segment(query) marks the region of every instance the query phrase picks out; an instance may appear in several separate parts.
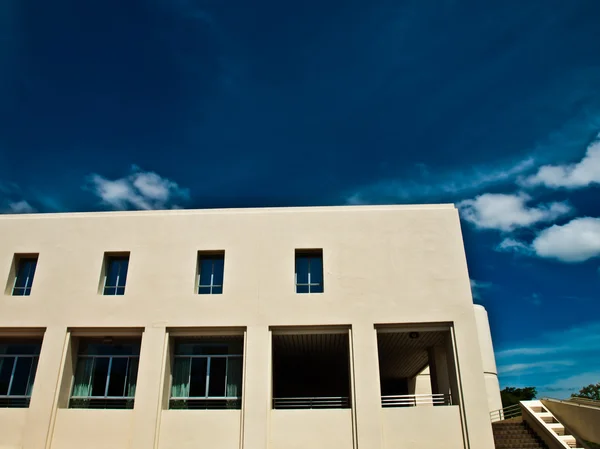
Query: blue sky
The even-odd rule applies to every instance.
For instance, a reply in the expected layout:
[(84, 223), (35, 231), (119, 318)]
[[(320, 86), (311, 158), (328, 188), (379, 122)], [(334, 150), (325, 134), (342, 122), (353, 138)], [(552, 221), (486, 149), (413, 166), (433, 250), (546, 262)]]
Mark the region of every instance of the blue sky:
[(536, 385), (543, 394), (561, 397), (600, 379), (600, 188), (600, 2), (594, 0), (464, 1), (343, 0), (288, 2), (269, 0), (106, 0), (86, 3), (79, 0), (3, 0), (0, 6), (0, 208), (4, 212), (41, 212), (128, 209), (454, 202), (460, 209), (474, 297), (489, 310), (502, 386)]

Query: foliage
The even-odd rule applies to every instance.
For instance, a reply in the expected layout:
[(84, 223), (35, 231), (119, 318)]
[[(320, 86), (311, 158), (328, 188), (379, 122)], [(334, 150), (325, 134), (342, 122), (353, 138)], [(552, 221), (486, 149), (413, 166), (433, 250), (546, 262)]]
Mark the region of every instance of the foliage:
[(521, 401), (525, 401), (535, 399), (537, 392), (536, 388), (534, 387), (514, 388), (516, 387), (507, 387), (500, 391), (503, 408), (518, 404)]
[(588, 385), (584, 387), (577, 393), (570, 395), (573, 397), (578, 397), (596, 400), (600, 400), (600, 382)]

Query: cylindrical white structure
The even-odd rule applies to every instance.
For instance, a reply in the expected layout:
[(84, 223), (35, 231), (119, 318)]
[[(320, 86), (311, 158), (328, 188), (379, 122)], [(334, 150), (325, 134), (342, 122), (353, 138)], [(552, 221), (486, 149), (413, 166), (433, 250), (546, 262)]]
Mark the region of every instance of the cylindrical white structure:
[(492, 340), (487, 311), (480, 305), (474, 305), (474, 309), (479, 343), (482, 359), (484, 376), (485, 380), (488, 404), (490, 411), (502, 409), (502, 406), (498, 376), (494, 353)]

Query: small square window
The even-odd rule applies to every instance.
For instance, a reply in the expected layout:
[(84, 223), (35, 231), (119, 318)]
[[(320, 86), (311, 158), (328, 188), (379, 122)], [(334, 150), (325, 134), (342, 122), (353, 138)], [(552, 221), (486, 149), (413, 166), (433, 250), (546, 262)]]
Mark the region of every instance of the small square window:
[(12, 296), (26, 296), (30, 295), (38, 258), (37, 255), (33, 256), (23, 256), (15, 255), (15, 277), (12, 292)]
[(321, 293), (324, 291), (323, 278), (323, 260), (322, 249), (317, 250), (296, 250), (295, 259), (295, 281), (297, 293)]
[(207, 253), (199, 252), (198, 257), (198, 267), (197, 271), (198, 283), (198, 294), (222, 294), (223, 290), (224, 264), (224, 252), (215, 252)]
[(125, 291), (129, 260), (129, 254), (123, 254), (115, 255), (107, 254), (105, 257), (105, 261), (103, 293), (105, 295), (124, 295)]

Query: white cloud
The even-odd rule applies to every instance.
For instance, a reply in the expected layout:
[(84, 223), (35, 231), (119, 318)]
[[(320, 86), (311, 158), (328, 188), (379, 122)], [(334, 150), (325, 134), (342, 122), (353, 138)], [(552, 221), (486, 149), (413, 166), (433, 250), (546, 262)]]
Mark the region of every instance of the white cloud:
[(482, 299), (482, 295), (485, 290), (489, 290), (492, 286), (491, 282), (478, 281), (470, 278), (470, 282), (473, 299), (480, 300)]
[(101, 199), (102, 203), (114, 209), (120, 210), (131, 209), (157, 209), (178, 208), (176, 201), (189, 199), (189, 189), (182, 188), (176, 183), (153, 172), (145, 172), (136, 166), (132, 166), (132, 172), (129, 176), (113, 180), (109, 180), (98, 174), (93, 174), (88, 177), (88, 188)]
[(517, 228), (530, 226), (537, 223), (552, 221), (572, 211), (567, 202), (555, 202), (528, 208), (527, 203), (532, 199), (527, 195), (522, 193), (514, 194), (495, 194), (487, 193), (468, 200), (463, 200), (457, 204), (463, 218), (477, 227), (483, 229), (495, 229), (503, 231), (511, 231)]
[(561, 369), (565, 367), (573, 366), (575, 362), (568, 360), (554, 360), (552, 361), (535, 362), (525, 363), (517, 363), (498, 366), (498, 373), (505, 376), (509, 375), (513, 376), (526, 374), (534, 372), (553, 372)]
[(513, 252), (525, 254), (531, 254), (532, 250), (529, 245), (523, 242), (510, 237), (506, 237), (496, 246), (496, 250), (502, 252)]
[[(466, 171), (455, 171), (432, 174), (424, 164), (417, 164), (417, 171), (422, 179), (410, 181), (394, 179), (384, 180), (364, 187), (346, 196), (346, 204), (364, 204), (372, 202), (407, 200), (414, 201), (422, 201), (447, 196), (455, 197), (459, 195), (465, 195), (495, 184), (513, 180), (519, 175), (535, 167), (535, 159), (527, 158), (498, 168), (494, 166), (478, 166)], [(432, 178), (439, 180), (432, 182)]]
[(583, 217), (574, 219), (568, 223), (560, 226), (556, 225), (542, 231), (538, 235), (533, 241), (532, 246), (536, 254), (540, 257), (557, 259), (561, 261), (571, 263), (584, 261), (594, 257), (600, 256), (600, 218)]
[(15, 202), (9, 202), (8, 204), (8, 208), (7, 208), (10, 213), (32, 213), (36, 212), (36, 209), (31, 206), (27, 201), (23, 200)]
[(536, 173), (520, 181), (521, 185), (530, 186), (543, 185), (550, 188), (567, 188), (572, 189), (586, 187), (592, 184), (596, 184), (600, 183), (600, 140), (595, 140), (587, 149), (586, 154), (579, 162), (571, 164), (555, 165), (547, 165), (540, 167)]

